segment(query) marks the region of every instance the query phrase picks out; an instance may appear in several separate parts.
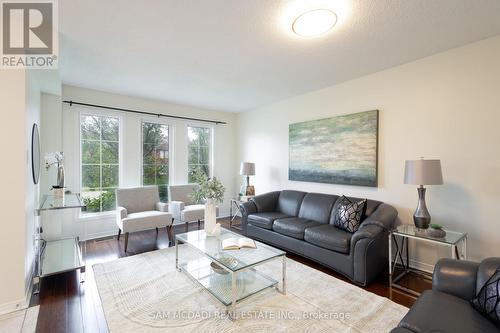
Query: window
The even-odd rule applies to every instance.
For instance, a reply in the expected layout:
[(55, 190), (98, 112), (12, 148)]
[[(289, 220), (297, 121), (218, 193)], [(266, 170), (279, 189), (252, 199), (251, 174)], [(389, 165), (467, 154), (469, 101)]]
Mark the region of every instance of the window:
[(192, 178), (192, 173), (195, 169), (200, 168), (209, 178), (210, 174), (210, 160), (211, 132), (211, 128), (201, 127), (188, 126), (188, 180), (190, 183), (194, 181)]
[(116, 209), (115, 189), (119, 186), (119, 137), (120, 123), (118, 118), (106, 116), (88, 115), (80, 115), (81, 161), (81, 178), (82, 198), (87, 208), (87, 213), (110, 211)]
[(147, 122), (142, 122), (142, 142), (143, 146), (142, 169), (142, 179), (143, 185), (158, 185), (160, 196), (160, 200), (163, 202), (168, 202), (169, 167), (169, 125)]

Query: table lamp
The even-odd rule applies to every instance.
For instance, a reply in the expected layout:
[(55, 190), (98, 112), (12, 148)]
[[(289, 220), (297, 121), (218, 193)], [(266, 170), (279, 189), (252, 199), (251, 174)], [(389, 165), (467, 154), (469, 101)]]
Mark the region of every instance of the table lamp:
[(426, 160), (422, 158), (419, 160), (407, 160), (405, 163), (405, 174), (404, 183), (407, 184), (420, 185), (417, 189), (419, 198), (417, 207), (413, 217), (415, 226), (420, 229), (426, 229), (430, 226), (431, 217), (425, 203), (425, 196), (426, 190), (423, 185), (439, 185), (443, 184), (443, 180), (440, 160)]
[(240, 168), (240, 175), (242, 175), (246, 176), (246, 188), (245, 195), (247, 196), (251, 196), (255, 195), (255, 191), (254, 186), (250, 186), (249, 180), (251, 176), (255, 175), (255, 163), (246, 162), (242, 162)]

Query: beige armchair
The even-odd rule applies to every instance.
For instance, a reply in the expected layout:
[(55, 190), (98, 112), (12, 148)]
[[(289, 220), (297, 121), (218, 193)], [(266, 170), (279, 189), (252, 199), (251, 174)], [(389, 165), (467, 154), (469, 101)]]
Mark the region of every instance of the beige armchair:
[(125, 243), (124, 250), (127, 251), (128, 243), (129, 233), (139, 231), (153, 229), (158, 233), (158, 228), (162, 227), (166, 227), (169, 241), (172, 241), (172, 222), (173, 224), (172, 214), (168, 212), (168, 204), (160, 202), (158, 187), (152, 186), (150, 187), (122, 188), (116, 190), (117, 209), (117, 213), (118, 239), (119, 241), (122, 231), (125, 235)]
[[(173, 185), (168, 188), (170, 211), (172, 213), (173, 219), (181, 222), (186, 223), (186, 228), (188, 227), (188, 223), (191, 222), (197, 221), (200, 227), (200, 221), (204, 219), (204, 205), (194, 202), (190, 197), (190, 195), (193, 191), (196, 185), (194, 184), (189, 184), (187, 185)], [(217, 208), (217, 216), (218, 214), (218, 206)]]

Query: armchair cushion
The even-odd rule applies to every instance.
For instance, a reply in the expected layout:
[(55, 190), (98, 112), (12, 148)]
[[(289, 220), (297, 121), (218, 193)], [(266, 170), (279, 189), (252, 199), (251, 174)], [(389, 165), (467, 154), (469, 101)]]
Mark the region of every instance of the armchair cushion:
[(350, 250), (350, 244), (353, 234), (335, 227), (335, 226), (327, 224), (323, 225), (305, 228), (304, 237), (305, 241), (318, 246), (324, 248), (338, 252), (348, 254)]
[(146, 187), (126, 188), (120, 188), (116, 190), (117, 206), (124, 207), (127, 209), (128, 214), (146, 211), (151, 211), (156, 210), (156, 203), (160, 201), (159, 198), (158, 186), (144, 186)]
[(254, 213), (248, 216), (248, 223), (258, 227), (271, 230), (273, 225), (273, 222), (277, 219), (284, 218), (286, 218), (291, 217), (285, 214), (277, 212), (265, 212), (261, 213)]
[[(200, 204), (196, 205), (193, 205), (185, 206), (183, 210), (181, 212), (181, 216), (180, 220), (185, 222), (189, 222), (193, 221), (202, 220), (204, 219), (204, 212), (205, 206)], [(217, 210), (218, 212), (218, 207)]]
[(168, 191), (169, 199), (172, 201), (177, 201), (184, 202), (185, 206), (190, 205), (197, 204), (197, 203), (193, 201), (190, 195), (192, 194), (194, 190), (197, 185), (193, 184), (188, 184), (184, 185), (171, 185), (168, 187)]
[(170, 213), (161, 212), (157, 211), (143, 211), (145, 212), (140, 212), (128, 214), (128, 216), (120, 221), (119, 226), (124, 233), (153, 229), (157, 227), (164, 227), (168, 226), (172, 224), (172, 217)]
[(399, 326), (415, 332), (441, 332), (446, 333), (467, 332), (498, 333), (498, 328), (491, 322), (485, 318), (471, 306), (469, 302), (455, 296), (432, 290), (427, 290), (419, 297), (412, 307), (411, 311), (402, 319)]
[(273, 230), (281, 234), (298, 239), (304, 240), (304, 233), (306, 229), (315, 226), (320, 225), (320, 223), (305, 219), (296, 217), (288, 217), (290, 218), (279, 219), (275, 220), (273, 224)]

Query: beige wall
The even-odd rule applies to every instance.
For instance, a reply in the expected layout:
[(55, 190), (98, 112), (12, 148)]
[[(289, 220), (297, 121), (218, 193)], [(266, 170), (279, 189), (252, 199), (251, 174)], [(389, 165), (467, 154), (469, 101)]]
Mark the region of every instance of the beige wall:
[(3, 190), (0, 193), (0, 209), (3, 213), (0, 222), (2, 231), (0, 235), (0, 311), (5, 312), (20, 303), (24, 297), (25, 243), (25, 234), (26, 230), (25, 219), (25, 188), (26, 184), (25, 169), (27, 154), (25, 147), (25, 93), (26, 75), (24, 71), (18, 70), (1, 70), (0, 75), (0, 99), (2, 103), (2, 114), (9, 117), (0, 122), (0, 147), (2, 154), (0, 185)]
[(40, 111), (39, 103), (40, 93), (39, 87), (35, 73), (19, 70), (1, 70), (0, 75), (0, 89), (1, 113), (5, 118), (0, 123), (0, 148), (2, 155), (0, 186), (3, 190), (0, 193), (0, 210), (2, 214), (0, 221), (0, 280), (0, 313), (9, 312), (27, 306), (34, 265), (34, 231), (36, 222), (34, 212), (38, 204), (38, 186), (33, 184), (31, 164), (31, 131), (34, 123), (39, 123)]
[[(410, 63), (244, 113), (238, 116), (239, 154), (241, 159), (256, 162), (257, 175), (253, 181), (259, 193), (279, 189), (292, 189), (359, 196), (381, 200), (396, 206), (402, 223), (411, 223), (417, 198), (416, 187), (403, 184), (404, 160), (422, 157), (442, 159), (445, 185), (429, 188), (427, 201), (433, 220), (447, 227), (469, 233), (469, 258), (479, 259), (489, 256), (500, 256), (498, 237), (500, 233), (499, 213), (500, 191), (500, 130), (500, 36), (455, 49)], [(379, 174), (379, 188), (368, 188), (288, 181), (288, 124), (363, 111), (380, 109)], [(449, 250), (439, 250), (434, 246), (412, 247), (413, 264), (429, 270), (438, 256), (451, 254)]]

